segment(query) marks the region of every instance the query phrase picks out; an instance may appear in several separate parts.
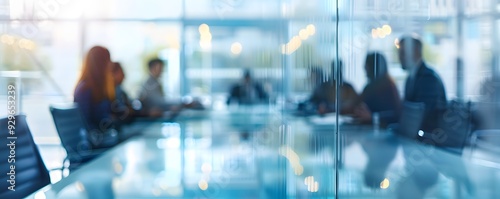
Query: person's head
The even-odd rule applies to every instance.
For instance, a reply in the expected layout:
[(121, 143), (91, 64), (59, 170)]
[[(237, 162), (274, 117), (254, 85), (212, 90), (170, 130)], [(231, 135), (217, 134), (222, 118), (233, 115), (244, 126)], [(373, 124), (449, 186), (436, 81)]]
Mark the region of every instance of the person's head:
[(125, 77), (125, 75), (120, 63), (118, 62), (114, 62), (113, 64), (112, 71), (114, 79), (114, 82), (115, 86), (121, 85)]
[(251, 75), (251, 71), (249, 69), (245, 69), (243, 75), (243, 79), (245, 83), (247, 83), (251, 82), (251, 77), (252, 79)]
[(399, 41), (397, 45), (398, 49), (398, 54), (401, 65), (404, 70), (410, 70), (416, 67), (418, 63), (422, 60), (422, 57), (423, 45), (420, 39), (415, 35), (406, 35), (399, 38)]
[(154, 59), (153, 59), (148, 62), (148, 66), (150, 74), (155, 78), (159, 78), (161, 75), (163, 71), (164, 63), (161, 59), (156, 58)]
[(110, 56), (110, 52), (105, 48), (101, 46), (95, 46), (90, 49), (86, 56), (83, 64), (81, 76), (79, 82), (85, 81), (85, 85), (91, 90), (92, 94), (92, 99), (96, 101), (105, 99), (114, 100), (114, 87), (113, 78), (111, 70), (112, 64)]
[(370, 81), (372, 81), (380, 77), (382, 77), (388, 75), (387, 64), (387, 62), (385, 58), (381, 53), (377, 52), (372, 52), (367, 54), (365, 62), (365, 69), (367, 77)]

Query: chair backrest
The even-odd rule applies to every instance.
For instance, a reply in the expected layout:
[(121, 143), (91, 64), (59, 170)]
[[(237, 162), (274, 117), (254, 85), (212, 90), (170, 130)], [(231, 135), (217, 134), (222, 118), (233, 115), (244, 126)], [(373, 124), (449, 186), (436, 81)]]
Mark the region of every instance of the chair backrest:
[(66, 151), (71, 164), (77, 163), (82, 161), (82, 157), (87, 155), (91, 153), (92, 149), (91, 143), (90, 143), (84, 121), (77, 104), (68, 104), (70, 105), (59, 106), (51, 105), (50, 110), (59, 136), (62, 144)]
[[(0, 198), (23, 198), (35, 191), (51, 183), (49, 173), (43, 162), (38, 149), (34, 142), (30, 131), (26, 122), (26, 116), (22, 115), (12, 117), (0, 119), (0, 131), (3, 135), (0, 142), (0, 156), (2, 157), (2, 161), (0, 161), (0, 188)], [(16, 190), (14, 191), (9, 190), (10, 186)], [(8, 139), (9, 136), (17, 138), (15, 139)], [(11, 129), (14, 134), (10, 135)], [(8, 173), (16, 173), (12, 175)], [(12, 179), (16, 181), (8, 181)], [(15, 183), (15, 187), (11, 186)]]
[(425, 107), (424, 103), (418, 103), (405, 101), (404, 103), (403, 101), (403, 106), (399, 123), (399, 127), (396, 133), (402, 136), (404, 136), (413, 139), (417, 137), (422, 123), (425, 111)]
[(467, 140), (470, 136), (471, 126), (471, 118), (472, 120), (471, 111), (471, 106), (470, 102), (465, 103), (452, 100), (449, 104), (447, 108), (442, 117), (439, 121), (439, 126), (442, 133), (445, 134), (434, 136), (437, 137), (433, 140), (437, 146), (457, 148), (459, 153), (465, 145)]

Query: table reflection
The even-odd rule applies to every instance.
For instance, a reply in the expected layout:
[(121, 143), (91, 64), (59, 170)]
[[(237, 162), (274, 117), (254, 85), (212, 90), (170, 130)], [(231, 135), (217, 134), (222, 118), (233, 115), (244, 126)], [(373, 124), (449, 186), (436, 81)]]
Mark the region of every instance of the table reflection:
[[(153, 197), (170, 198), (325, 198), (334, 197), (336, 193), (341, 197), (372, 198), (376, 197), (391, 198), (424, 198), (429, 197), (452, 198), (475, 198), (493, 194), (477, 187), (491, 182), (470, 178), (469, 173), (481, 171), (479, 176), (498, 175), (498, 170), (488, 169), (464, 162), (463, 158), (434, 147), (399, 137), (384, 129), (378, 130), (371, 126), (352, 124), (345, 118), (330, 124), (320, 119), (289, 116), (268, 110), (246, 110), (249, 116), (244, 116), (245, 111), (220, 113), (211, 113), (205, 119), (187, 120), (179, 120), (175, 122), (153, 122), (138, 136), (134, 137), (114, 148), (96, 160), (81, 168), (59, 182), (49, 186), (34, 194), (43, 194), (48, 198), (149, 198)], [(239, 134), (246, 131), (250, 132), (246, 138)], [(338, 140), (335, 130), (339, 128)], [(340, 156), (336, 164), (336, 154)]]

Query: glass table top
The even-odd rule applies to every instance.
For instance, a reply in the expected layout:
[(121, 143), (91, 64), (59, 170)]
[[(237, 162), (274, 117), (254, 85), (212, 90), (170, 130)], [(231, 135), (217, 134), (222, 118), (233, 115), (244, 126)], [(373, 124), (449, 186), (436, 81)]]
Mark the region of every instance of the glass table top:
[[(144, 127), (140, 134), (122, 143), (63, 179), (32, 194), (29, 198), (174, 198), (335, 198), (336, 193), (341, 198), (498, 198), (500, 191), (494, 187), (500, 179), (500, 169), (477, 164), (465, 153), (461, 155), (402, 138), (383, 129), (379, 130), (367, 125), (348, 124), (349, 118), (343, 117), (338, 120), (334, 116), (320, 117), (294, 117), (264, 109), (250, 110), (205, 114), (192, 120), (183, 117), (176, 122), (155, 121)], [(340, 141), (338, 146), (335, 131), (338, 126)]]

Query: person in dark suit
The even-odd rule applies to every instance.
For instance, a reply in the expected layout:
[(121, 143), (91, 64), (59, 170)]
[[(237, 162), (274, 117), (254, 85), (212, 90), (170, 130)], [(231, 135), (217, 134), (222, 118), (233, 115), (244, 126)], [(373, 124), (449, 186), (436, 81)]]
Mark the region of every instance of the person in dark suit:
[(442, 117), (443, 112), (446, 110), (447, 102), (444, 85), (439, 75), (424, 62), (422, 55), (422, 48), (423, 46), (421, 40), (414, 36), (404, 36), (399, 39), (398, 48), (398, 54), (401, 65), (404, 70), (408, 71), (409, 75), (406, 81), (405, 87), (404, 98), (405, 101), (414, 102), (421, 102), (425, 104), (425, 112), (423, 121), (420, 129), (427, 133), (431, 133), (438, 128), (439, 121)]
[(245, 70), (243, 80), (242, 82), (233, 86), (230, 90), (230, 95), (228, 98), (226, 103), (229, 105), (234, 101), (241, 105), (248, 105), (268, 102), (268, 95), (263, 88), (261, 84), (252, 80), (250, 70)]
[(369, 82), (365, 87), (360, 97), (361, 102), (355, 110), (355, 115), (362, 123), (372, 123), (372, 113), (378, 113), (381, 126), (384, 127), (389, 124), (398, 122), (401, 105), (401, 100), (394, 82), (388, 73), (387, 62), (384, 56), (378, 52), (367, 53), (365, 64), (365, 71)]

